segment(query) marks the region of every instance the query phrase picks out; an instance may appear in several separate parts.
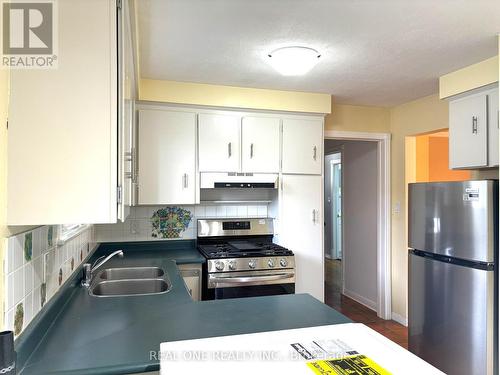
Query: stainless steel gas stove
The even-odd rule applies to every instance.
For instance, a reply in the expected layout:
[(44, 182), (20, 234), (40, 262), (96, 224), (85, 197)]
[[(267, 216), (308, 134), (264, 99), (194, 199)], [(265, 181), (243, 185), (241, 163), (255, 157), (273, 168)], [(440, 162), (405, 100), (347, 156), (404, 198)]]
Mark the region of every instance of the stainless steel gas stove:
[(203, 299), (221, 299), (295, 293), (295, 262), (293, 252), (272, 242), (273, 238), (273, 219), (263, 219), (228, 219), (198, 220), (198, 249), (207, 259), (203, 273)]

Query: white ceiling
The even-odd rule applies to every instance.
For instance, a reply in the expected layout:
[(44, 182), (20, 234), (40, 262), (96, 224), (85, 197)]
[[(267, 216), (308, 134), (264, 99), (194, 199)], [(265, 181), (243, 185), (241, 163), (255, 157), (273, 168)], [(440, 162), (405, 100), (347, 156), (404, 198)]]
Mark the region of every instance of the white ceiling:
[[(391, 106), (437, 92), (438, 88), (437, 78), (446, 73), (496, 55), (498, 47), (496, 35), (500, 30), (500, 0), (138, 0), (137, 4), (138, 12), (141, 77), (159, 79), (250, 87), (318, 92), (332, 94), (339, 103)], [(310, 73), (301, 77), (282, 77), (265, 62), (266, 53), (284, 45), (305, 45), (319, 50), (322, 55), (321, 61)]]

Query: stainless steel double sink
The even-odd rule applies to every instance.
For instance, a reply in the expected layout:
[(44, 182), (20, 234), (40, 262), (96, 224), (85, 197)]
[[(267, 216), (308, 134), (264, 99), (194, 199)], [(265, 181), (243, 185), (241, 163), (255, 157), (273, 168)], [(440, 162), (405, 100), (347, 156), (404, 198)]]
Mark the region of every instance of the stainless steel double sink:
[(171, 286), (168, 276), (163, 269), (156, 267), (127, 267), (125, 268), (111, 268), (102, 270), (97, 273), (93, 279), (89, 289), (89, 295), (97, 297), (111, 297), (126, 296), (149, 295), (162, 294), (168, 292)]

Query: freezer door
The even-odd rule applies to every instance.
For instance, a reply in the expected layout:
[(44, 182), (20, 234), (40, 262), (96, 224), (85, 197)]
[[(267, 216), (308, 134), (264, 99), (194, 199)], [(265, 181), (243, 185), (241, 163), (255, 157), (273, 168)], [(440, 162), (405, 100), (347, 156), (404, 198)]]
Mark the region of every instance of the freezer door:
[(409, 350), (447, 374), (493, 374), (494, 364), (494, 327), (495, 321), (493, 313), (494, 297), (494, 272), (460, 266), (414, 255), (410, 251), (409, 262), (409, 300), (408, 304), (409, 318)]
[(498, 186), (496, 181), (489, 180), (473, 181), (438, 183), (418, 183), (409, 185), (409, 247), (415, 249), (453, 257), (481, 262), (494, 262), (495, 231), (497, 227)]

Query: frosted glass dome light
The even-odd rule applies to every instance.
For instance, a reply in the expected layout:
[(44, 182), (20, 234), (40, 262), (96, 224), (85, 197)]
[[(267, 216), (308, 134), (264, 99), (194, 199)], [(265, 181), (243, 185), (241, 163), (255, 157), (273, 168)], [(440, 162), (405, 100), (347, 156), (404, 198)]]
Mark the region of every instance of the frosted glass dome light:
[(316, 50), (308, 47), (296, 46), (291, 46), (289, 47), (283, 47), (275, 50), (268, 54), (268, 61), (270, 64), (276, 71), (285, 76), (297, 76), (307, 74), (319, 61), (321, 54)]

